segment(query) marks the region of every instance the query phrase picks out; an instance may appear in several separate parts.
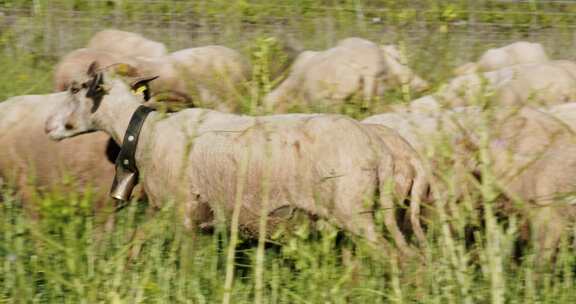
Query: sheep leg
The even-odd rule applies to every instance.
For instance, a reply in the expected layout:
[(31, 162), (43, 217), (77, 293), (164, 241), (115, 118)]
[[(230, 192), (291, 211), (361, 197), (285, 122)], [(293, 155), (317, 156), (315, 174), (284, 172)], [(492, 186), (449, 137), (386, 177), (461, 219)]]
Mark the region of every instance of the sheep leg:
[(403, 235), (400, 230), (396, 219), (393, 195), (394, 189), (393, 180), (389, 180), (393, 177), (393, 164), (391, 160), (386, 161), (387, 159), (381, 161), (378, 170), (378, 179), (380, 196), (379, 201), (381, 207), (384, 213), (384, 223), (388, 231), (391, 235), (395, 242), (397, 247), (405, 254), (410, 254), (411, 252)]
[[(131, 240), (132, 245), (129, 250), (128, 257), (128, 261), (134, 261), (138, 258), (140, 253), (147, 234), (145, 230), (141, 227), (136, 227), (133, 233)], [(146, 211), (146, 218), (149, 219), (154, 218), (157, 214), (158, 210), (152, 207), (148, 207)]]
[(364, 76), (363, 79), (363, 102), (365, 107), (368, 108), (370, 104), (375, 97), (377, 91), (378, 83), (376, 77), (370, 76)]
[[(379, 202), (384, 214), (384, 223), (386, 228), (391, 235), (396, 245), (403, 253), (408, 254), (411, 252), (407, 243), (402, 233), (399, 228), (396, 218), (394, 201), (392, 193), (386, 193), (381, 192), (380, 195)], [(380, 189), (389, 187), (385, 185), (382, 185)], [(386, 191), (390, 190), (383, 190)], [(386, 184), (386, 182), (383, 183)]]
[(38, 206), (40, 202), (39, 200), (39, 194), (36, 185), (31, 182), (28, 175), (22, 174), (19, 179), (18, 186), (17, 196), (21, 199), (23, 207), (25, 211), (27, 216), (34, 220), (40, 220), (39, 211), (36, 206)]
[(353, 234), (362, 238), (367, 241), (370, 246), (379, 251), (383, 251), (386, 253), (391, 253), (392, 247), (377, 231), (373, 216), (371, 212), (365, 212), (367, 213), (356, 214), (351, 219), (349, 214), (345, 221), (340, 221), (341, 226), (346, 230)]
[(351, 188), (350, 185), (374, 185), (375, 181), (375, 176), (370, 176), (362, 172), (356, 172), (359, 174), (350, 174), (339, 177), (335, 184), (336, 194), (334, 200), (335, 203), (333, 212), (328, 211), (322, 216), (334, 218), (338, 226), (354, 235), (359, 236), (368, 243), (371, 247), (380, 252), (391, 253), (392, 247), (378, 231), (373, 214), (373, 202), (374, 188), (360, 187), (355, 187)]
[(189, 200), (185, 202), (184, 202), (182, 206), (181, 214), (182, 218), (182, 222), (186, 231), (193, 231), (195, 227), (195, 223), (193, 211), (198, 206), (198, 202), (195, 200)]
[(426, 196), (427, 188), (427, 184), (426, 175), (423, 168), (419, 165), (415, 165), (416, 169), (416, 177), (413, 184), (411, 193), (410, 206), (409, 213), (410, 211), (410, 221), (415, 235), (421, 245), (426, 245), (427, 243), (426, 237), (422, 227), (420, 219), (421, 213), (420, 207), (422, 203), (422, 199)]
[(214, 221), (214, 215), (210, 207), (207, 203), (200, 201), (199, 194), (192, 194), (192, 197), (183, 200), (182, 199), (183, 203), (178, 205), (178, 210), (179, 220), (183, 225), (186, 231), (190, 232), (194, 232), (198, 228), (202, 230), (210, 229), (212, 224)]
[(562, 233), (566, 226), (565, 220), (561, 214), (551, 206), (540, 207), (530, 219), (532, 234), (532, 238), (535, 243), (539, 264), (544, 264), (552, 259), (558, 247), (562, 234)]

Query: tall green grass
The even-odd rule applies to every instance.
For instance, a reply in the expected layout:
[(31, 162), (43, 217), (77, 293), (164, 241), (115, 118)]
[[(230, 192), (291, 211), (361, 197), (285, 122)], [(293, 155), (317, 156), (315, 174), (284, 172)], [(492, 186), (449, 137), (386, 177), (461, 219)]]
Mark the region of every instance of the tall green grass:
[[(105, 230), (101, 216), (87, 214), (82, 204), (74, 203), (74, 196), (62, 196), (61, 201), (72, 211), (65, 214), (51, 212), (44, 214), (42, 220), (31, 220), (9, 191), (4, 191), (0, 208), (0, 300), (11, 303), (220, 303), (227, 292), (231, 303), (290, 303), (574, 303), (576, 296), (574, 289), (574, 269), (576, 262), (571, 246), (564, 240), (555, 265), (538, 265), (529, 249), (519, 258), (510, 247), (519, 238), (513, 224), (506, 225), (490, 219), (494, 215), (487, 212), (480, 220), (486, 223), (484, 228), (475, 232), (476, 241), (470, 245), (463, 233), (452, 229), (450, 222), (456, 220), (445, 216), (444, 221), (429, 227), (429, 246), (424, 260), (378, 254), (322, 221), (318, 230), (309, 230), (306, 225), (296, 227), (294, 234), (260, 251), (253, 240), (231, 239), (229, 227), (210, 233), (193, 235), (177, 224), (174, 205), (168, 205), (153, 215), (147, 214), (144, 203), (134, 202), (126, 209), (116, 214), (114, 229)], [(229, 251), (231, 242), (236, 242), (234, 251)], [(234, 278), (226, 283), (231, 272)]]

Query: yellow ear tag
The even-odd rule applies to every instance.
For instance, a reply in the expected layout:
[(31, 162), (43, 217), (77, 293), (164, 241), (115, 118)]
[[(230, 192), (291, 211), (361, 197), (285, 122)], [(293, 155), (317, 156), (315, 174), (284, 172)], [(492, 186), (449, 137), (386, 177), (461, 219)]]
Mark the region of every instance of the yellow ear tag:
[(145, 92), (147, 88), (145, 86), (141, 86), (137, 88), (138, 89), (132, 90), (132, 91), (134, 95), (140, 96), (144, 96), (144, 92)]
[(116, 73), (121, 76), (127, 76), (129, 71), (129, 67), (127, 64), (121, 63), (117, 65), (115, 69)]

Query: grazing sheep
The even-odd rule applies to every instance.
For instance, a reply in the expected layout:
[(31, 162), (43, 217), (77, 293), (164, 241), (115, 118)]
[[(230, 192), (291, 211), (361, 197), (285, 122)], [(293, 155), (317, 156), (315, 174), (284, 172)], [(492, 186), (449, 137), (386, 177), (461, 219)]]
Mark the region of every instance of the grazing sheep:
[[(423, 172), (427, 182), (425, 189), (429, 189), (431, 193), (427, 197), (424, 189), (418, 190), (418, 197), (412, 198), (411, 201), (421, 202), (426, 200), (428, 208), (421, 210), (421, 204), (410, 204), (409, 219), (415, 234), (421, 244), (425, 244), (425, 234), (420, 224), (422, 217), (431, 220), (431, 214), (438, 214), (433, 210), (439, 207), (434, 204), (439, 200), (445, 201), (448, 197), (444, 196), (453, 185), (459, 185), (455, 188), (459, 191), (456, 196), (463, 195), (469, 191), (463, 182), (473, 167), (469, 160), (470, 156), (462, 147), (466, 147), (461, 139), (465, 138), (466, 132), (460, 126), (460, 122), (443, 111), (413, 111), (408, 107), (404, 111), (393, 113), (386, 113), (372, 116), (365, 119), (361, 123), (382, 125), (398, 132), (401, 136), (418, 155), (417, 162), (411, 162)], [(446, 157), (446, 146), (454, 147), (453, 160), (448, 164), (443, 161)], [(443, 170), (448, 166), (451, 170), (450, 174), (445, 176)], [(461, 123), (465, 123), (464, 118)]]
[(151, 58), (138, 58), (134, 62), (134, 68), (142, 75), (159, 75), (159, 79), (151, 84), (151, 91), (159, 94), (168, 93), (193, 101), (195, 105), (227, 112), (237, 111), (239, 104), (230, 104), (231, 101), (236, 100), (243, 85), (250, 77), (250, 66), (240, 53), (232, 49), (221, 46), (211, 45), (180, 50), (163, 57)]
[[(473, 107), (458, 108), (451, 111), (446, 111), (439, 108), (432, 110), (414, 110), (411, 105), (401, 111), (375, 115), (364, 119), (361, 123), (378, 124), (388, 127), (398, 132), (418, 153), (425, 162), (424, 167), (428, 168), (429, 172), (435, 172), (440, 168), (446, 165), (443, 161), (446, 157), (447, 151), (446, 147), (450, 147), (450, 169), (454, 172), (452, 184), (462, 184), (461, 180), (472, 170), (467, 168), (475, 168), (476, 163), (470, 153), (470, 145), (477, 142), (477, 136), (471, 131), (480, 124), (481, 112), (479, 108)], [(430, 176), (435, 193), (445, 192), (444, 185), (438, 183), (435, 176)], [(463, 194), (469, 191), (466, 187), (458, 187)]]
[(125, 61), (125, 58), (106, 51), (86, 48), (82, 48), (73, 51), (65, 55), (56, 66), (54, 72), (54, 91), (58, 92), (67, 90), (68, 86), (72, 79), (84, 74), (91, 63), (96, 62), (102, 66), (107, 66)]
[(476, 63), (467, 63), (455, 69), (454, 73), (457, 75), (462, 75), (474, 73), (495, 71), (504, 68), (520, 64), (539, 63), (550, 61), (542, 45), (538, 43), (519, 41), (505, 46), (503, 47), (491, 49), (485, 52)]
[[(143, 187), (154, 205), (170, 201), (178, 202), (185, 225), (190, 228), (203, 221), (213, 212), (229, 217), (233, 212), (236, 202), (241, 206), (239, 224), (250, 231), (258, 231), (254, 224), (261, 213), (263, 197), (262, 184), (264, 176), (269, 176), (269, 200), (268, 210), (273, 211), (288, 206), (328, 220), (356, 235), (362, 236), (371, 243), (386, 247), (386, 242), (375, 227), (372, 202), (377, 191), (384, 214), (393, 212), (393, 202), (387, 186), (393, 185), (394, 167), (392, 155), (380, 136), (360, 123), (341, 115), (300, 114), (254, 117), (236, 115), (201, 109), (189, 109), (167, 116), (152, 112), (142, 129), (136, 156), (136, 165), (141, 174)], [(98, 73), (93, 67), (88, 77), (73, 86), (67, 102), (54, 112), (46, 124), (46, 130), (52, 139), (58, 140), (92, 131), (103, 130), (121, 143), (131, 116), (142, 103), (125, 82), (110, 73)], [(396, 243), (403, 251), (408, 252), (400, 243)]]
[(570, 227), (576, 219), (576, 207), (573, 203), (573, 194), (576, 189), (576, 145), (575, 136), (576, 114), (574, 105), (569, 108), (561, 105), (549, 111), (527, 108), (523, 108), (517, 113), (499, 119), (499, 125), (492, 136), (490, 147), (495, 176), (503, 193), (512, 200), (520, 200), (524, 205), (510, 204), (509, 208), (523, 213), (530, 225), (532, 236), (542, 257), (548, 259), (557, 247), (561, 236), (571, 231)]
[[(409, 201), (409, 220), (413, 231), (420, 244), (426, 245), (426, 238), (420, 223), (420, 207), (423, 201), (428, 199), (427, 195), (430, 178), (428, 171), (417, 152), (413, 148), (400, 134), (387, 127), (376, 124), (366, 124), (366, 126), (376, 132), (388, 147), (394, 161), (395, 198), (401, 205), (405, 201)], [(387, 213), (385, 219), (386, 225), (390, 228), (396, 242), (402, 242), (405, 247), (404, 238), (400, 231), (396, 230), (397, 225), (394, 213)], [(393, 206), (388, 207), (393, 209)]]
[[(426, 149), (433, 146), (433, 142), (437, 139), (433, 136), (443, 131), (444, 126), (441, 122), (448, 117), (447, 113), (452, 113), (449, 111), (410, 111), (408, 107), (408, 110), (396, 112), (385, 113), (372, 116), (365, 118), (362, 123), (383, 125), (395, 130), (413, 147), (422, 155), (430, 155), (431, 152)], [(459, 136), (454, 132), (450, 132), (450, 135)]]
[[(530, 225), (532, 238), (538, 247), (538, 251), (543, 258), (549, 258), (558, 244), (560, 238), (567, 230), (576, 217), (576, 208), (570, 201), (576, 182), (576, 170), (570, 169), (576, 166), (576, 143), (572, 126), (576, 126), (576, 106), (569, 104), (552, 107), (548, 112), (526, 107), (518, 109), (508, 108), (497, 111), (488, 123), (492, 128), (488, 130), (490, 138), (488, 149), (491, 160), (491, 170), (497, 185), (504, 197), (503, 210), (507, 212), (519, 212)], [(471, 107), (450, 111), (432, 113), (388, 113), (367, 118), (363, 122), (380, 124), (396, 130), (419, 151), (433, 155), (436, 148), (435, 141), (439, 138), (449, 138), (448, 144), (455, 150), (454, 160), (457, 168), (456, 176), (459, 187), (465, 188), (463, 174), (479, 173), (478, 164), (472, 156), (479, 152), (482, 126), (487, 118), (478, 108)], [(432, 156), (430, 166), (434, 167)], [(520, 200), (524, 205), (516, 204)]]
[(289, 76), (273, 91), (265, 98), (264, 103), (267, 108), (281, 111), (295, 100), (310, 105), (316, 104), (322, 106), (339, 106), (351, 97), (358, 96), (365, 100), (371, 100), (381, 95), (387, 87), (399, 86), (406, 83), (415, 86), (414, 89), (419, 90), (426, 86), (424, 81), (417, 76), (407, 67), (400, 63), (397, 50), (391, 47), (381, 48), (369, 41), (359, 38), (348, 38), (338, 42), (337, 46), (321, 52), (311, 51), (303, 52), (296, 60), (292, 66)]
[(494, 91), (506, 83), (511, 81), (515, 75), (514, 71), (510, 68), (506, 68), (500, 70), (483, 73), (475, 73), (459, 76), (451, 80), (444, 86), (439, 89), (434, 95), (435, 99), (444, 105), (449, 108), (459, 107), (481, 103), (484, 96)]
[(517, 65), (490, 72), (478, 74), (469, 74), (457, 77), (448, 83), (448, 85), (438, 91), (434, 96), (448, 107), (456, 107), (477, 104), (477, 100), (483, 100), (485, 95), (493, 96), (491, 101), (500, 106), (519, 106), (527, 104), (538, 105), (550, 105), (562, 103), (576, 99), (576, 64), (568, 61), (550, 61), (543, 63)]
[(302, 100), (303, 96), (300, 95), (301, 84), (304, 82), (304, 77), (308, 67), (314, 62), (314, 58), (322, 52), (316, 51), (304, 51), (298, 55), (290, 68), (290, 73), (286, 79), (270, 93), (264, 97), (264, 106), (269, 111), (285, 112), (287, 107), (291, 105), (292, 102)]
[(122, 57), (156, 57), (166, 55), (167, 51), (165, 45), (159, 42), (153, 41), (146, 38), (139, 34), (130, 32), (109, 29), (98, 32), (92, 37), (88, 43), (87, 48), (107, 52)]
[(576, 99), (576, 78), (570, 64), (566, 64), (566, 61), (559, 62), (552, 61), (545, 63), (520, 65), (512, 67), (514, 75), (511, 80), (501, 85), (496, 91), (496, 101), (501, 105), (517, 106), (526, 104), (539, 105), (551, 105), (569, 102)]
[(63, 106), (67, 93), (56, 93), (47, 95), (34, 95), (13, 97), (0, 103), (0, 177), (4, 179), (6, 183), (16, 186), (17, 194), (22, 198), (25, 207), (34, 213), (37, 194), (52, 190), (65, 191), (75, 191), (79, 193), (88, 193), (88, 187), (92, 188), (94, 201), (97, 202), (95, 208), (101, 208), (108, 199), (108, 190), (114, 174), (114, 168), (112, 163), (107, 157), (107, 152), (111, 153), (110, 158), (114, 159), (116, 151), (110, 150), (109, 136), (103, 133), (95, 133), (85, 137), (79, 137), (66, 142), (56, 143), (48, 139), (44, 133), (44, 123), (50, 113)]
[(181, 50), (164, 56), (154, 57), (121, 57), (108, 52), (91, 49), (81, 49), (73, 51), (64, 57), (57, 66), (54, 74), (56, 91), (65, 90), (73, 78), (84, 74), (92, 62), (96, 62), (101, 66), (108, 66), (120, 63), (124, 75), (134, 77), (142, 77), (152, 75), (159, 75), (160, 79), (151, 86), (152, 93), (159, 99), (174, 101), (182, 101), (210, 108), (214, 108), (224, 111), (235, 111), (238, 105), (227, 104), (230, 100), (234, 100), (243, 83), (248, 79), (250, 72), (250, 66), (237, 51), (221, 46), (204, 46)]

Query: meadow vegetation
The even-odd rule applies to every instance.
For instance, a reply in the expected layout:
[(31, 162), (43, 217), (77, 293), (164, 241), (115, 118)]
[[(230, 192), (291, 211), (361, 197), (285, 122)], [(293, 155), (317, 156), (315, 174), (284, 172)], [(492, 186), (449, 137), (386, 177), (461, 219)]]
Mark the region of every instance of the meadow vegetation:
[[(175, 221), (178, 202), (169, 202), (162, 209), (152, 211), (144, 201), (132, 201), (126, 209), (114, 213), (113, 207), (97, 213), (93, 211), (89, 189), (84, 193), (57, 192), (39, 195), (36, 200), (39, 219), (33, 219), (22, 207), (10, 185), (0, 183), (0, 303), (217, 303), (228, 297), (233, 303), (576, 303), (576, 257), (572, 238), (564, 238), (554, 262), (540, 264), (533, 249), (520, 243), (521, 221), (513, 216), (503, 216), (496, 208), (498, 190), (491, 178), (485, 178), (464, 199), (447, 196), (429, 209), (433, 220), (426, 224), (428, 244), (421, 251), (421, 257), (399, 256), (397, 252), (377, 252), (322, 220), (312, 225), (303, 220), (271, 235), (266, 243), (240, 235), (236, 243), (233, 227), (220, 222), (211, 232), (190, 233)], [(244, 113), (262, 114), (259, 101), (278, 82), (270, 75), (291, 58), (281, 43), (290, 36), (306, 48), (326, 47), (339, 38), (355, 34), (381, 42), (398, 43), (407, 53), (410, 64), (425, 78), (438, 86), (451, 75), (452, 69), (491, 46), (521, 38), (544, 42), (553, 57), (572, 59), (573, 42), (565, 39), (576, 24), (576, 5), (561, 1), (547, 5), (538, 1), (342, 0), (214, 1), (138, 0), (115, 1), (61, 0), (49, 1), (0, 1), (0, 86), (0, 101), (16, 95), (49, 93), (52, 89), (52, 69), (60, 54), (82, 45), (90, 34), (108, 26), (141, 32), (169, 45), (173, 49), (209, 43), (219, 43), (240, 49), (253, 63), (253, 77), (238, 100)], [(339, 110), (358, 119), (381, 111), (389, 104), (405, 102), (415, 96), (398, 90), (366, 108), (351, 103)], [(447, 160), (437, 174), (449, 181), (454, 172)], [(497, 40), (493, 30), (486, 31), (487, 40), (482, 40), (481, 23), (498, 31)], [(451, 146), (439, 144), (447, 159), (451, 159)], [(312, 112), (323, 110), (295, 108), (291, 112)], [(231, 286), (225, 284), (231, 268), (234, 274)], [(235, 252), (234, 260), (227, 257), (231, 244)], [(486, 169), (490, 161), (478, 155)]]

